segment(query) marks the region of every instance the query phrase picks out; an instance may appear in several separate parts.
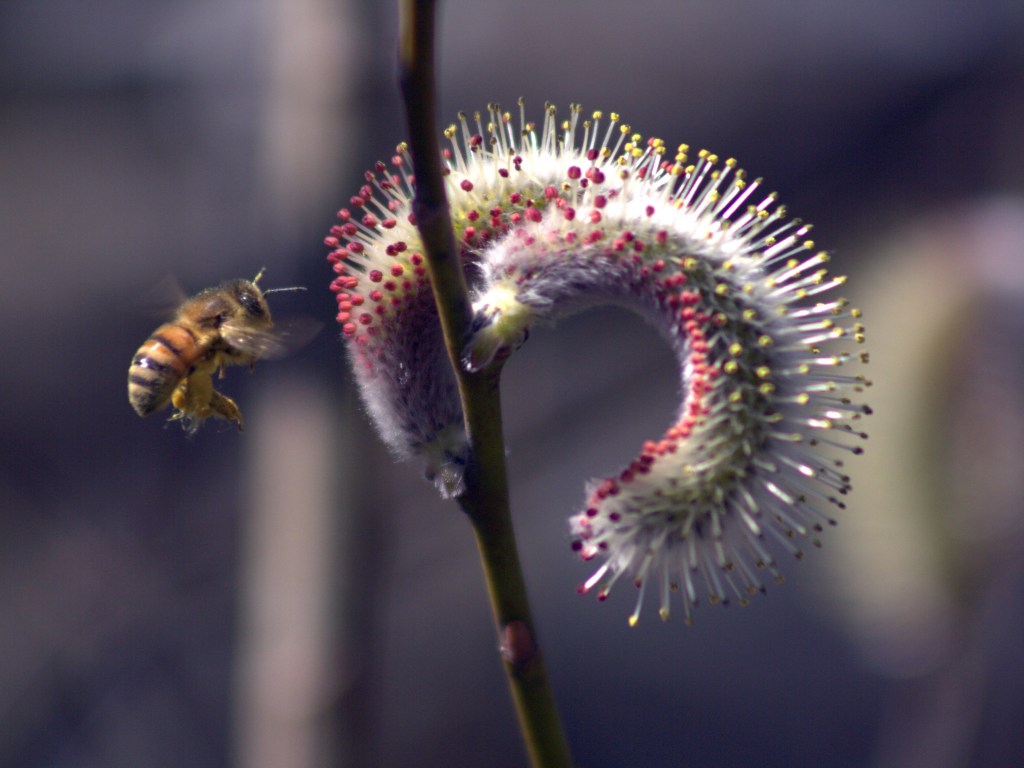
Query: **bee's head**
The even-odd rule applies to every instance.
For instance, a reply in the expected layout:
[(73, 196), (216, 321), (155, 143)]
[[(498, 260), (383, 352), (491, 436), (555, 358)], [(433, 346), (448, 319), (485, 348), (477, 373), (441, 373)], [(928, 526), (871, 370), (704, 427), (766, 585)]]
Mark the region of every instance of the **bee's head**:
[(238, 303), (248, 319), (256, 321), (270, 321), (270, 312), (263, 293), (256, 284), (259, 274), (256, 279), (252, 281), (241, 279), (233, 282), (230, 286), (230, 293)]

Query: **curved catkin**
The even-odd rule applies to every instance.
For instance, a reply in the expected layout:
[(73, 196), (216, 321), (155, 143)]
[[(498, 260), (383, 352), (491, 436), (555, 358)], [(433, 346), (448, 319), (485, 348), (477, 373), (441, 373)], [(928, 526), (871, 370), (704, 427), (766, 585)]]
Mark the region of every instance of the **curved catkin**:
[[(474, 287), (474, 330), (462, 363), (473, 370), (516, 349), (535, 322), (550, 322), (598, 303), (615, 303), (636, 311), (656, 325), (675, 351), (683, 395), (676, 418), (663, 435), (644, 444), (635, 460), (614, 476), (591, 484), (584, 508), (570, 520), (574, 551), (601, 564), (581, 588), (604, 598), (623, 575), (640, 588), (630, 623), (637, 621), (648, 581), (659, 589), (659, 613), (667, 619), (671, 592), (680, 592), (687, 621), (701, 597), (720, 604), (764, 591), (763, 571), (780, 580), (771, 551), (779, 546), (799, 557), (799, 540), (816, 537), (850, 488), (842, 456), (860, 452), (857, 422), (869, 409), (857, 401), (865, 378), (839, 370), (865, 359), (855, 348), (864, 339), (858, 311), (831, 294), (844, 280), (827, 272), (828, 256), (809, 240), (810, 227), (793, 218), (731, 161), (701, 150), (693, 159), (685, 144), (671, 152), (660, 139), (643, 140), (613, 114), (584, 120), (578, 106), (561, 125), (549, 105), (541, 129), (525, 121), (521, 104), (518, 124), (498, 107), (448, 129), (448, 190), (456, 231)], [(459, 493), (466, 450), (458, 402), (431, 301), (420, 241), (409, 214), (412, 189), (404, 147), (399, 147), (390, 170), (379, 164), (329, 237), (341, 325), (367, 406), (387, 442), (401, 455), (419, 455), (444, 493)]]

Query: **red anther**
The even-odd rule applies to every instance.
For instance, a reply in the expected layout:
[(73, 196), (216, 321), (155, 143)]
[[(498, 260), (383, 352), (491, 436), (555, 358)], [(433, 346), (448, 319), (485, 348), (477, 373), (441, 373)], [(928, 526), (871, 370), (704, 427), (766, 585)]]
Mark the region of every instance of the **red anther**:
[(471, 191), (474, 187), (473, 183), (469, 179), (464, 179), (460, 184), (461, 189), (467, 192)]
[(576, 166), (570, 166), (567, 171), (567, 177), (572, 180), (576, 180), (580, 178), (582, 174), (581, 169)]
[(594, 208), (601, 209), (605, 207), (607, 203), (607, 198), (603, 195), (597, 195), (594, 199)]

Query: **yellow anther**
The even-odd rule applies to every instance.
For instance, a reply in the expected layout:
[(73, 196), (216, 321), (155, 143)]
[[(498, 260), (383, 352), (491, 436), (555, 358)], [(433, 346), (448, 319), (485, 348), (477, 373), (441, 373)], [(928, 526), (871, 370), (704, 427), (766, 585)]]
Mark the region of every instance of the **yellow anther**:
[(762, 347), (768, 347), (772, 346), (773, 342), (772, 338), (766, 334), (762, 334), (758, 339), (758, 345)]
[(757, 313), (755, 309), (751, 308), (745, 308), (742, 313), (742, 318), (748, 322), (752, 321), (757, 318)]
[(730, 289), (729, 285), (725, 283), (719, 283), (714, 290), (715, 294), (719, 296), (725, 296), (729, 293)]
[(776, 388), (775, 385), (769, 382), (765, 382), (759, 386), (759, 393), (765, 396), (768, 396), (774, 393)]
[(767, 366), (760, 366), (754, 370), (757, 377), (763, 379), (768, 378), (771, 374), (771, 369)]
[(739, 365), (736, 361), (730, 360), (723, 365), (723, 369), (727, 374), (732, 375), (736, 373), (739, 369)]
[(743, 353), (743, 348), (740, 343), (736, 342), (731, 345), (728, 350), (730, 355), (734, 357), (737, 357)]
[(600, 120), (603, 116), (603, 112), (599, 110), (595, 110), (592, 114), (592, 119), (595, 120)]

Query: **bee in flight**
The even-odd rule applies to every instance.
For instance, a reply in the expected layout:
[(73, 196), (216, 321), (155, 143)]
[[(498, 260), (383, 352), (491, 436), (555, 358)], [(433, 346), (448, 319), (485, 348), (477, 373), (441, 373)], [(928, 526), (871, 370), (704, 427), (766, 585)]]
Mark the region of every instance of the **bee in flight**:
[(158, 327), (140, 347), (132, 359), (128, 374), (128, 400), (139, 416), (147, 416), (171, 403), (176, 410), (170, 419), (181, 420), (187, 433), (193, 434), (206, 419), (212, 416), (234, 422), (240, 431), (244, 428), (242, 414), (234, 401), (216, 390), (213, 385), (213, 374), (223, 379), (225, 366), (248, 364), (251, 370), (258, 358), (279, 356), (287, 350), (281, 333), (275, 330), (265, 296), (273, 292), (305, 289), (297, 287), (262, 291), (257, 285), (263, 273), (262, 269), (253, 280), (232, 280), (202, 291), (180, 305), (173, 320)]

